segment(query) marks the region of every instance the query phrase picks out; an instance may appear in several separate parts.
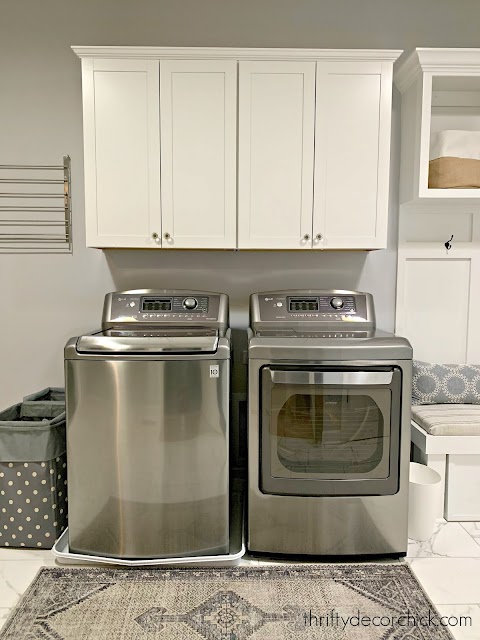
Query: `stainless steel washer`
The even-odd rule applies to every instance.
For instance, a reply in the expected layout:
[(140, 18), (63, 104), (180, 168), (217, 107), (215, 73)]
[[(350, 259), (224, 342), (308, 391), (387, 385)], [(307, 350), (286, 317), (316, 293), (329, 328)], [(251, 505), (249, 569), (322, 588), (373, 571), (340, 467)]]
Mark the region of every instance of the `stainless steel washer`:
[(71, 339), (65, 347), (69, 521), (69, 545), (72, 552), (120, 558), (153, 558), (223, 554), (229, 551), (229, 448), (230, 331), (228, 327), (228, 298), (225, 294), (164, 290), (135, 290), (107, 294), (105, 299), (101, 331)]
[(407, 340), (376, 329), (373, 300), (370, 294), (352, 291), (327, 291), (302, 290), (266, 292), (252, 295), (250, 301), (251, 327), (249, 331), (249, 422), (248, 445), (249, 473), (248, 508), (248, 547), (250, 551), (277, 554), (352, 555), (367, 554), (405, 554), (407, 547), (407, 527), (412, 349)]

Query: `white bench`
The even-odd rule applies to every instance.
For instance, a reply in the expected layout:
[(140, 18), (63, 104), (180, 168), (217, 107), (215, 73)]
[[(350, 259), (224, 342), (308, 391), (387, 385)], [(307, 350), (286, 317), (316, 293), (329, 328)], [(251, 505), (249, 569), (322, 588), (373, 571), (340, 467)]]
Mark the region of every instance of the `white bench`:
[[(438, 517), (451, 521), (480, 521), (480, 435), (467, 435), (473, 431), (477, 431), (476, 413), (480, 425), (480, 405), (449, 405), (424, 405), (412, 408), (414, 413), (412, 423), (411, 439), (413, 447), (413, 461), (425, 464), (439, 473), (442, 479), (442, 495), (444, 499), (438, 508)], [(427, 412), (434, 407), (434, 420), (422, 419), (421, 415), (415, 416), (415, 412)], [(467, 407), (474, 421), (473, 423), (461, 415), (461, 409)], [(421, 421), (421, 426), (415, 420)], [(446, 431), (450, 435), (443, 435)]]

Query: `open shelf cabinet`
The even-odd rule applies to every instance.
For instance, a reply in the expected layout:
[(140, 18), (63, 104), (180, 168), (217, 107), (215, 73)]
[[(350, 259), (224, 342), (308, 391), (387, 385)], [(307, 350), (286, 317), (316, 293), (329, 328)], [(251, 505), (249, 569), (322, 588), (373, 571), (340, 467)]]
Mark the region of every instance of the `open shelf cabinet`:
[(410, 56), (396, 65), (394, 72), (394, 80), (402, 95), (402, 147), (400, 193), (400, 203), (436, 201), (447, 203), (460, 202), (480, 202), (480, 188), (429, 188), (429, 165), (432, 136), (441, 131), (449, 130), (474, 132), (480, 136), (480, 49), (435, 49), (421, 48), (415, 50)]

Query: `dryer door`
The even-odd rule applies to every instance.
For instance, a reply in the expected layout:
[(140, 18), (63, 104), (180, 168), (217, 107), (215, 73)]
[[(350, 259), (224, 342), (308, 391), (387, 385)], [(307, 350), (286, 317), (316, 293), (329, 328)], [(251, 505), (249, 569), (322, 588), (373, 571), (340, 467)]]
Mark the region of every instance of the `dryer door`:
[(330, 367), (296, 368), (268, 366), (262, 369), (261, 452), (261, 490), (265, 493), (292, 495), (392, 495), (398, 491), (399, 479), (401, 370), (396, 367)]

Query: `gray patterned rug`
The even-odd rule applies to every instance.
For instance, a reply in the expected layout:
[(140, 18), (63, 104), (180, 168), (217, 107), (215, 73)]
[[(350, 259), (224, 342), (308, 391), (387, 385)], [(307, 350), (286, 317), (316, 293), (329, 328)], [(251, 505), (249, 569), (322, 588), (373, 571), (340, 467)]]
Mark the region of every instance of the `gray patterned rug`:
[(42, 568), (7, 622), (0, 636), (1, 640), (282, 640), (350, 640), (445, 640), (453, 638), (441, 624), (439, 616), (406, 564), (379, 564), (278, 565), (257, 567), (164, 569)]

